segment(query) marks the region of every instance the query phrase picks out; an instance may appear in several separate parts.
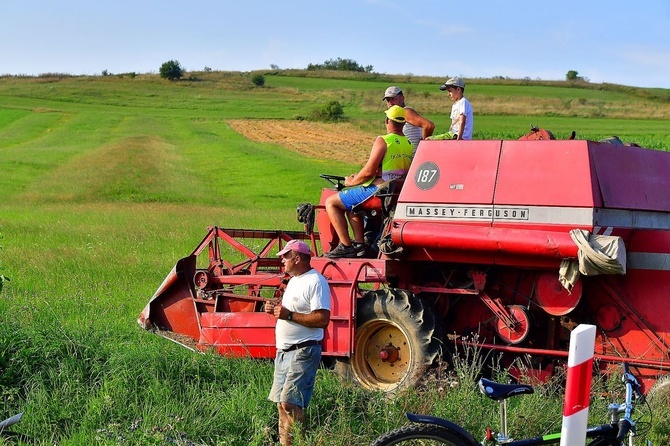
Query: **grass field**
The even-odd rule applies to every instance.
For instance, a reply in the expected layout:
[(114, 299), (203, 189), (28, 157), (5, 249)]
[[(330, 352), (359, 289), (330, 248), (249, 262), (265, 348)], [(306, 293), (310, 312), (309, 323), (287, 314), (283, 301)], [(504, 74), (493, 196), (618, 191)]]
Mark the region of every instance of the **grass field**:
[[(272, 363), (195, 353), (137, 328), (136, 317), (178, 259), (188, 254), (203, 237), (207, 226), (301, 230), (295, 218), (296, 203), (317, 200), (323, 183), (318, 173), (346, 174), (354, 171), (369, 149), (375, 135), (382, 131), (383, 90), (392, 83), (405, 89), (409, 103), (436, 122), (439, 131), (446, 128), (451, 103), (437, 88), (439, 79), (341, 79), (267, 74), (265, 87), (254, 87), (244, 73), (203, 73), (175, 84), (152, 76), (0, 78), (0, 246), (0, 274), (9, 277), (0, 296), (0, 419), (24, 411), (24, 420), (14, 429), (31, 439), (27, 444), (89, 445), (93, 444), (270, 445), (276, 409), (266, 398), (272, 379)], [(551, 85), (469, 83), (466, 92), (475, 107), (475, 138), (518, 138), (534, 124), (552, 130), (560, 139), (576, 129), (579, 138), (598, 139), (615, 135), (653, 149), (670, 150), (670, 102), (625, 90), (602, 90)], [(445, 415), (479, 433), (486, 420), (496, 423), (493, 403), (474, 415), (464, 409), (478, 406), (483, 401), (470, 385), (450, 390), (438, 384), (393, 400), (341, 384), (331, 372), (321, 370), (314, 402), (308, 411), (309, 435), (296, 441), (297, 445), (365, 445), (384, 431), (402, 424), (405, 410)], [(361, 142), (343, 144), (332, 158), (302, 155), (301, 149), (287, 150), (288, 141), (258, 142), (232, 130), (229, 120), (284, 120), (288, 123), (309, 115), (331, 99), (343, 103), (347, 120), (314, 136), (334, 138), (339, 131), (360, 136)], [(548, 399), (527, 398), (518, 407), (529, 417), (513, 426), (521, 434), (540, 434), (561, 415), (560, 398), (548, 391)], [(655, 444), (669, 444), (667, 417), (654, 424)], [(605, 410), (593, 410), (591, 419), (604, 422)], [(293, 138), (309, 139), (304, 131)]]

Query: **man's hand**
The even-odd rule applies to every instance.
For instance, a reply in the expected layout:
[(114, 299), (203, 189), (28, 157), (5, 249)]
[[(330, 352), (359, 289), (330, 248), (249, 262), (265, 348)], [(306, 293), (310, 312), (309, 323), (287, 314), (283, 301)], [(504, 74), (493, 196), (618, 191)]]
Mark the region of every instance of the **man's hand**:
[(267, 300), (265, 306), (265, 312), (269, 314), (273, 315), (278, 319), (286, 319), (286, 318), (290, 312), (289, 310), (284, 308), (280, 301)]
[(265, 312), (272, 315), (276, 315), (275, 314), (276, 309), (278, 306), (281, 312), (281, 303), (276, 300), (266, 300), (265, 305)]

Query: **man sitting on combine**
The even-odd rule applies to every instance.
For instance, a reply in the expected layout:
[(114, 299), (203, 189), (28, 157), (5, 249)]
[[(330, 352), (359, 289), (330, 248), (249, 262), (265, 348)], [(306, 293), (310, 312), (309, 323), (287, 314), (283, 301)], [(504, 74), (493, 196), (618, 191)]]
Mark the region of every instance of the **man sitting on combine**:
[[(409, 168), (412, 159), (413, 147), (403, 132), (403, 127), (406, 121), (405, 110), (397, 104), (385, 110), (387, 135), (376, 137), (368, 160), (360, 171), (345, 178), (344, 185), (349, 188), (329, 197), (325, 203), (326, 210), (330, 220), (339, 238), (339, 245), (324, 255), (330, 258), (345, 258), (364, 257), (366, 252), (363, 217), (351, 212), (354, 207), (371, 197), (382, 183), (392, 180), (404, 178)], [(350, 237), (347, 222), (347, 217), (352, 228), (354, 236), (353, 244)]]

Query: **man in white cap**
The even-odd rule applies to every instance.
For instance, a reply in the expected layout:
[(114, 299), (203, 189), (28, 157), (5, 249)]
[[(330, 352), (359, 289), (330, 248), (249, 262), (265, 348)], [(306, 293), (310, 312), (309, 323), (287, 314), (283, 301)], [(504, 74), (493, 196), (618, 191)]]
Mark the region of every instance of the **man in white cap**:
[(407, 136), (413, 146), (415, 152), (420, 140), (430, 137), (433, 133), (435, 127), (434, 123), (417, 112), (411, 107), (405, 105), (405, 99), (402, 90), (396, 86), (391, 86), (386, 89), (383, 99), (389, 108), (396, 105), (404, 108), (406, 116), (406, 121), (403, 128), (403, 134)]
[(471, 140), (472, 138), (474, 124), (472, 107), (470, 103), (464, 96), (465, 83), (461, 77), (452, 77), (439, 87), (441, 91), (448, 91), (449, 96), (454, 102), (452, 106), (450, 118), (451, 118), (451, 123), (448, 133), (431, 138), (433, 139), (447, 139), (443, 136), (447, 135), (448, 139), (458, 139)]
[(330, 319), (330, 289), (327, 280), (319, 273), (311, 267), (311, 252), (307, 244), (298, 240), (291, 240), (278, 253), (286, 273), (292, 276), (287, 285), (280, 302), (269, 300), (265, 302), (265, 312), (277, 318), (275, 331), (277, 351), (275, 361), (274, 381), (268, 399), (276, 403), (279, 415), (279, 429), (280, 445), (291, 445), (292, 441), (291, 429), (296, 422), (304, 424), (304, 410), (308, 405), (312, 396), (316, 374), (320, 363), (324, 330), (328, 326)]

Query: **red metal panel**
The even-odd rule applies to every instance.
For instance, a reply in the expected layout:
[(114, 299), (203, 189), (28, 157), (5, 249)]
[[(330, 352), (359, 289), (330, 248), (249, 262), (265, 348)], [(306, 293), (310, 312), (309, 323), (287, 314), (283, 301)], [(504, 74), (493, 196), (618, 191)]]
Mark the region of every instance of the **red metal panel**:
[(359, 294), (358, 282), (377, 283), (384, 283), (386, 279), (386, 273), (387, 261), (379, 259), (342, 259), (334, 260), (321, 257), (312, 259), (312, 266), (327, 278), (331, 288), (331, 321), (324, 335), (323, 354), (335, 356), (349, 356), (353, 351), (355, 331), (355, 322), (356, 300)]
[(597, 207), (601, 205), (594, 171), (592, 170), (586, 141), (503, 141), (495, 200), (495, 205), (531, 205), (577, 207)]
[(154, 325), (164, 329), (185, 335), (197, 340), (199, 336), (200, 329), (192, 292), (192, 279), (195, 269), (196, 256), (190, 256), (179, 260), (151, 299), (140, 316), (138, 322), (147, 329)]
[[(399, 198), (399, 202), (421, 203), (492, 204), (501, 143), (500, 141), (458, 141), (422, 141), (415, 155)], [(437, 172), (432, 171), (437, 167)]]
[[(633, 309), (648, 328), (670, 346), (670, 323), (668, 319), (668, 297), (670, 293), (670, 270), (635, 270), (631, 269), (627, 273), (624, 280), (617, 278), (623, 289), (620, 293), (625, 303)], [(644, 349), (644, 344), (631, 342), (630, 351), (648, 355), (648, 359), (656, 358), (659, 354), (667, 361), (669, 353), (667, 349), (659, 349), (659, 353)], [(626, 331), (622, 330), (619, 334), (635, 340), (635, 336), (640, 336), (639, 330)], [(629, 315), (624, 315), (629, 319)]]
[(336, 320), (332, 319), (324, 335), (323, 348), (322, 354), (325, 356), (349, 357), (353, 349), (351, 337), (352, 338), (353, 329), (350, 328), (352, 325), (349, 318)]
[(629, 252), (666, 253), (670, 253), (670, 231), (666, 230), (637, 230), (632, 233), (627, 250)]
[[(251, 328), (255, 330), (262, 328), (269, 328), (273, 330), (273, 339), (274, 337), (274, 328), (276, 324), (276, 319), (272, 316), (264, 312), (256, 312), (252, 313), (246, 312), (215, 312), (211, 313), (203, 313), (201, 316), (201, 324), (203, 328), (235, 328), (246, 329)], [(252, 336), (244, 339), (257, 341), (258, 337)]]
[(275, 341), (274, 331), (276, 319), (265, 312), (261, 313), (236, 312), (226, 313), (216, 312), (218, 313), (205, 313), (201, 315), (202, 328), (199, 341), (200, 345), (214, 346), (222, 354), (245, 355), (256, 357), (274, 357)]
[(331, 241), (334, 245), (333, 246), (337, 245), (336, 241), (338, 241), (337, 236), (328, 216), (324, 206), (325, 202), (328, 197), (337, 193), (338, 192), (331, 188), (323, 188), (321, 194), (319, 206), (315, 206), (315, 231), (318, 227), (319, 235), (319, 246), (314, 248), (318, 250), (317, 255), (322, 254), (331, 250)]
[(596, 170), (605, 207), (610, 208), (632, 209), (666, 211), (670, 211), (670, 174), (670, 156), (665, 152), (641, 148), (589, 142), (589, 146)]
[[(274, 345), (265, 347), (238, 345), (237, 346), (227, 345), (223, 346), (219, 345), (214, 347), (217, 352), (223, 356), (247, 357), (260, 358), (274, 358), (276, 354), (276, 348)], [(207, 345), (198, 346), (203, 350), (206, 350), (213, 346)]]
[(519, 229), (493, 228), (486, 226), (472, 226), (425, 222), (407, 222), (392, 229), (394, 242), (402, 246), (422, 248), (427, 245), (431, 248), (517, 255), (563, 258), (573, 258), (577, 256), (577, 246), (572, 240), (568, 232), (535, 231)]

